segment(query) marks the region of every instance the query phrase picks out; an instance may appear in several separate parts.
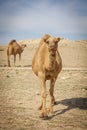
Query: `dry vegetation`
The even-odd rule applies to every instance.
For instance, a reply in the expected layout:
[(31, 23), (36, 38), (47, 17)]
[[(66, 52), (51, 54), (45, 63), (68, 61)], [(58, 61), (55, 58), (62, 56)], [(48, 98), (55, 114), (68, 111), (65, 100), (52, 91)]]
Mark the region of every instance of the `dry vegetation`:
[[(35, 76), (30, 68), (32, 60), (33, 57), (35, 52), (38, 45), (38, 40), (24, 40), (26, 41), (21, 41), (20, 44), (22, 43), (26, 43), (27, 45), (22, 56), (22, 67), (14, 67), (8, 68), (7, 65), (6, 46), (0, 46), (0, 50), (4, 50), (0, 52), (0, 130), (86, 130), (87, 128), (87, 41), (76, 41), (64, 40), (60, 43), (59, 44), (59, 51), (62, 57), (63, 64), (63, 68), (62, 72), (60, 73), (55, 85), (55, 99), (57, 103), (54, 107), (54, 114), (50, 114), (48, 120), (44, 120), (40, 119), (38, 115), (39, 115), (38, 107), (40, 104), (41, 99), (40, 92), (41, 94), (40, 85), (38, 78)], [(49, 89), (49, 82), (47, 82), (47, 93)], [(49, 97), (47, 94), (47, 104), (49, 100)], [(11, 61), (13, 64), (13, 57), (11, 57)], [(17, 66), (19, 66), (19, 63), (17, 59)]]

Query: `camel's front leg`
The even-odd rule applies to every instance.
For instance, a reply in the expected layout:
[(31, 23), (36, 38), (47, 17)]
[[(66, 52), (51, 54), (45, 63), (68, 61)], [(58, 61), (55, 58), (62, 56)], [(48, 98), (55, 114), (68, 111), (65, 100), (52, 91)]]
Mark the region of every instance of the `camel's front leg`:
[(11, 67), (10, 62), (10, 55), (8, 55), (8, 67)]
[(22, 66), (21, 63), (21, 52), (19, 55), (19, 62), (20, 66)]
[(14, 55), (14, 66), (15, 68), (16, 56), (16, 55)]
[(55, 82), (56, 80), (54, 79), (56, 78), (50, 80), (50, 87), (49, 91), (50, 97), (50, 102), (48, 110), (49, 112), (53, 113), (53, 109), (52, 105), (55, 104), (54, 92), (54, 88)]
[(41, 90), (42, 89), (41, 91), (42, 99), (41, 112), (41, 116), (39, 117), (43, 117), (41, 118), (46, 117), (47, 117), (47, 113), (46, 104), (46, 84), (45, 77), (42, 73), (38, 75), (40, 76), (39, 77), (41, 82), (41, 88), (42, 86)]

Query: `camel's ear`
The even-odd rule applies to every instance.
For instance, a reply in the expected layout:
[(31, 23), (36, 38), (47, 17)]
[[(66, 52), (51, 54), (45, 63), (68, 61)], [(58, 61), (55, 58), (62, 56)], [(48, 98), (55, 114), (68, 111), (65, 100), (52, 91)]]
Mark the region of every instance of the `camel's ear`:
[(57, 39), (58, 43), (61, 39), (59, 36)]
[(58, 41), (65, 39), (63, 38), (59, 37), (55, 39), (56, 42), (60, 42)]
[(49, 34), (45, 34), (42, 38), (44, 41), (45, 43), (47, 41), (50, 36)]
[(55, 43), (58, 43), (60, 41), (60, 37), (56, 38), (55, 39)]

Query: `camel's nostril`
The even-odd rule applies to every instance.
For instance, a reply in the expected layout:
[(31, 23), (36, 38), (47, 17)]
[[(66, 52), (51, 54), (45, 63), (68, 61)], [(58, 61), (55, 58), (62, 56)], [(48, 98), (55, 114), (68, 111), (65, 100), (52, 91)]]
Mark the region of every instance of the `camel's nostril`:
[(49, 49), (49, 51), (56, 51), (58, 49), (54, 46), (50, 46)]

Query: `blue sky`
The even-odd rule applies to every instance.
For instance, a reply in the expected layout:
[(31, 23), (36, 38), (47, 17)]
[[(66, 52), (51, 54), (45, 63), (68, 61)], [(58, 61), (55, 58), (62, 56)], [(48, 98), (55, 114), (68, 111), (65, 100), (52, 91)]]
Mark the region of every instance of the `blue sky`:
[(0, 0), (0, 43), (7, 43), (11, 40), (14, 39), (19, 40), (35, 38), (39, 38), (46, 33), (48, 33), (55, 36), (60, 36), (66, 38), (68, 38), (74, 40), (87, 39), (87, 0)]

